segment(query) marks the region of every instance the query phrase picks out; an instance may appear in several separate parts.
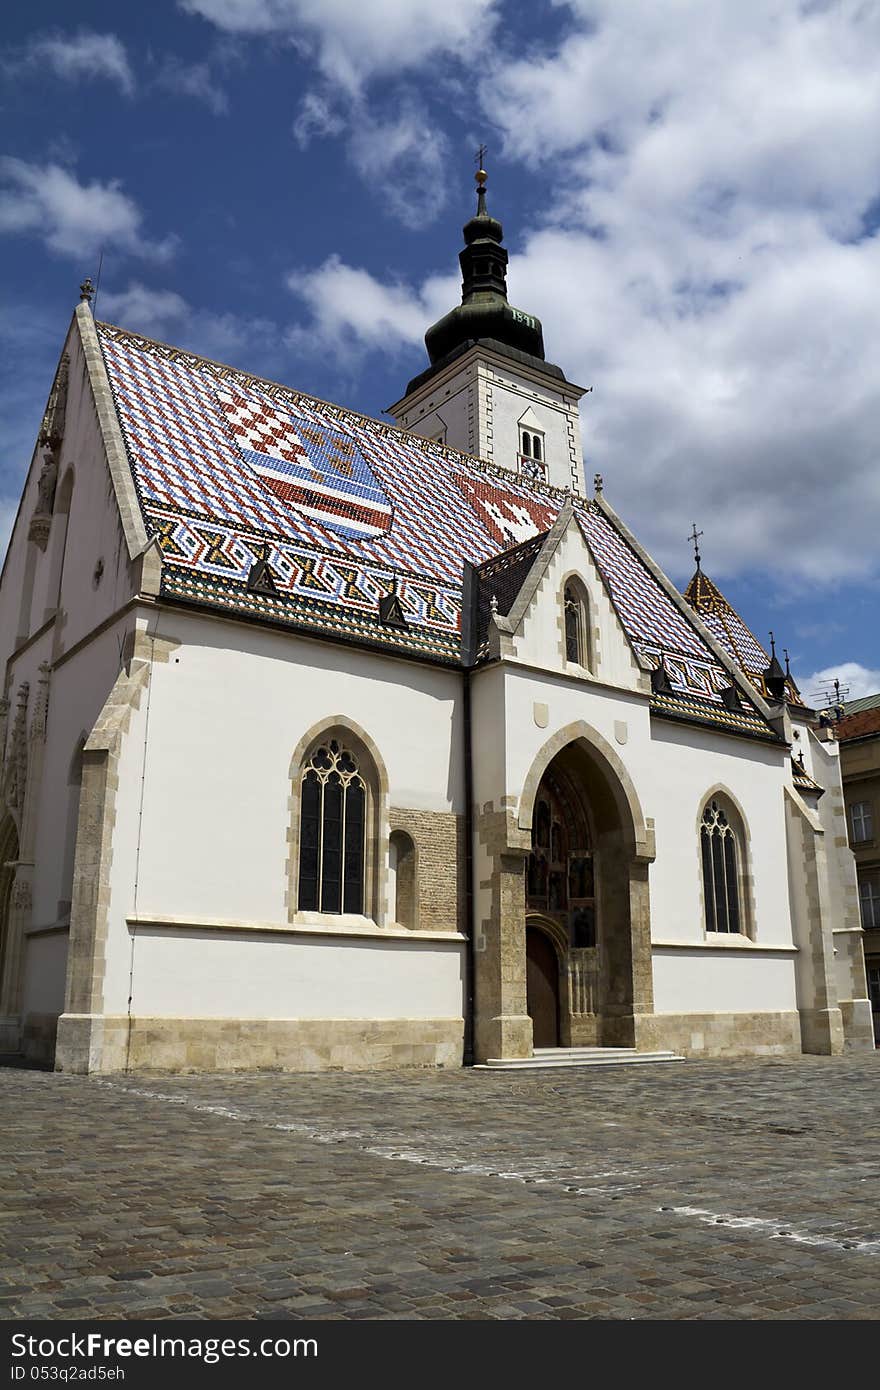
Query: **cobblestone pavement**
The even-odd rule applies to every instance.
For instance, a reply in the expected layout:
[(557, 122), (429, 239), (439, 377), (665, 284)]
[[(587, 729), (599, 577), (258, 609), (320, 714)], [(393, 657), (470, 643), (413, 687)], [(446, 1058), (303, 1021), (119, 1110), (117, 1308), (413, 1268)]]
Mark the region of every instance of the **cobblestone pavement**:
[(880, 1054), (860, 1058), (698, 1063), (565, 1072), (472, 1072), (85, 1078), (0, 1069), (4, 1159), (0, 1169), (0, 1307), (4, 1318), (196, 1318), (803, 1319), (877, 1318), (880, 1288)]

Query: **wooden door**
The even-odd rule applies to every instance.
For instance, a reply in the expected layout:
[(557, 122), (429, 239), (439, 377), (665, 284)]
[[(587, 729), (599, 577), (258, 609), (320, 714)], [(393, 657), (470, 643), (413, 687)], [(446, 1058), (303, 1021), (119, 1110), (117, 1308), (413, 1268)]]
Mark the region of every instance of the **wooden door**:
[(527, 968), (527, 1011), (533, 1022), (533, 1041), (535, 1047), (559, 1047), (559, 972), (556, 952), (549, 938), (539, 929), (527, 927), (526, 936)]

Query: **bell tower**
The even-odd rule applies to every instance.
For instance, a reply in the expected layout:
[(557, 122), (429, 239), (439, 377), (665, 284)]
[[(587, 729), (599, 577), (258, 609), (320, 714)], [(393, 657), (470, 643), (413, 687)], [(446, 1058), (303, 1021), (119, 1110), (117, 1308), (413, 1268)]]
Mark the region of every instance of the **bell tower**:
[(510, 304), (507, 293), (507, 256), (501, 223), (488, 213), (486, 199), (487, 175), (481, 161), (477, 173), (477, 210), (463, 228), (465, 245), (459, 255), (462, 277), (462, 302), (427, 330), (425, 340), (430, 366), (408, 383), (406, 394), (389, 409), (398, 425), (526, 476), (579, 492), (585, 492), (578, 403), (585, 389), (569, 382), (560, 367), (546, 361), (540, 319)]

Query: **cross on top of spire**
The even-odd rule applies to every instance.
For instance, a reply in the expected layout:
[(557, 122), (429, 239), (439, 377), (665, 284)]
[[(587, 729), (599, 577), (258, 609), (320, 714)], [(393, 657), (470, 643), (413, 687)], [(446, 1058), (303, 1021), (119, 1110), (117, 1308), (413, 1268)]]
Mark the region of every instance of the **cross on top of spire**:
[(692, 524), (692, 530), (688, 538), (693, 542), (696, 567), (699, 571), (701, 562), (701, 557), (698, 545), (699, 540), (705, 532), (697, 531), (696, 524), (694, 521)]

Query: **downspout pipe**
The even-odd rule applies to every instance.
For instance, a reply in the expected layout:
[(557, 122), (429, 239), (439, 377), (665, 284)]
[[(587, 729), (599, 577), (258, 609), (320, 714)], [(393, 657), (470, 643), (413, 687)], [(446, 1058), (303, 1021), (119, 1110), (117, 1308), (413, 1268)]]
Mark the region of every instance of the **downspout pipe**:
[(470, 1067), (474, 1064), (475, 997), (474, 981), (475, 975), (474, 869), (473, 850), (474, 820), (473, 771), (472, 686), (472, 673), (476, 657), (479, 583), (474, 566), (465, 561), (463, 579), (462, 632), (461, 652), (462, 676), (463, 772), (465, 805), (464, 828), (465, 843), (464, 851), (466, 960), (466, 997), (465, 1002), (463, 1064)]

